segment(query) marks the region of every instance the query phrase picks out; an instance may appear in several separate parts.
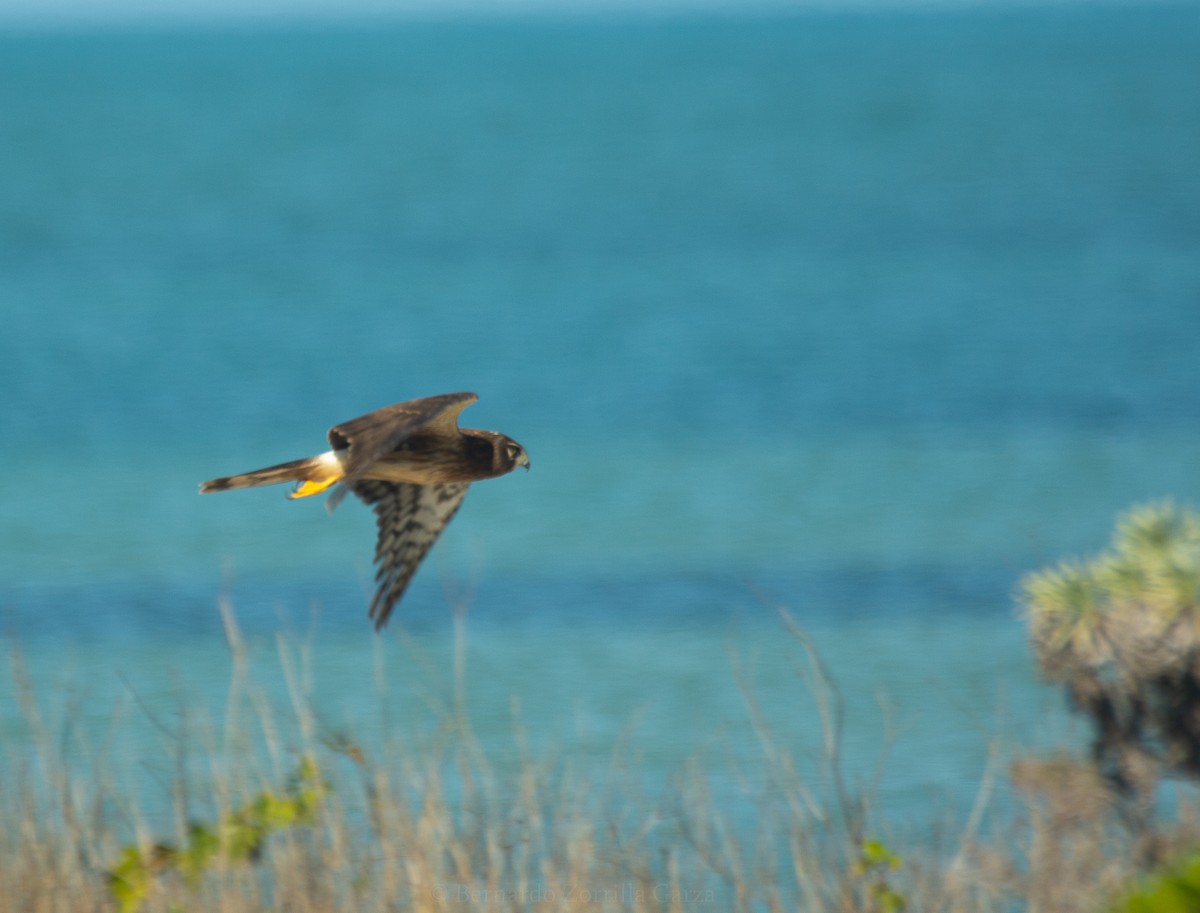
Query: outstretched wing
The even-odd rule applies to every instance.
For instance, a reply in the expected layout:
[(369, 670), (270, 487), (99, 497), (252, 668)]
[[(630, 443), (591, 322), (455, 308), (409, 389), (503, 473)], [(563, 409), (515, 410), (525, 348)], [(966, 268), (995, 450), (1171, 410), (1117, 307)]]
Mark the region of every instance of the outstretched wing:
[(350, 450), (344, 466), (347, 482), (355, 480), (381, 457), (397, 448), (405, 439), (422, 430), (452, 437), (458, 435), (457, 418), (460, 412), (479, 398), (474, 393), (460, 392), (418, 399), (385, 407), (335, 426), (327, 434), (334, 450)]
[(375, 556), (378, 588), (370, 606), (370, 615), (377, 631), (383, 627), (424, 557), (460, 506), (468, 488), (468, 483), (454, 483), (430, 485), (363, 480), (352, 483), (350, 487), (359, 498), (375, 510), (379, 535)]

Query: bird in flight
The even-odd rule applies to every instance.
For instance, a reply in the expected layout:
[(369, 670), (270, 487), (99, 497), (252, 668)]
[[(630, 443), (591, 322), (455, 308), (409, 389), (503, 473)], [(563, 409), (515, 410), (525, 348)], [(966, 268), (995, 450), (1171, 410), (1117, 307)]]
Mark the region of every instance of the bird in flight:
[(457, 427), (458, 414), (479, 398), (473, 393), (459, 392), (418, 399), (387, 406), (329, 429), (331, 451), (242, 474), (209, 480), (200, 485), (201, 494), (296, 481), (291, 499), (316, 495), (336, 485), (328, 503), (331, 511), (348, 490), (374, 509), (379, 534), (375, 554), (377, 590), (369, 608), (376, 632), (382, 628), (424, 557), (458, 509), (471, 482), (505, 475), (519, 466), (529, 469), (529, 459), (520, 444), (498, 432)]

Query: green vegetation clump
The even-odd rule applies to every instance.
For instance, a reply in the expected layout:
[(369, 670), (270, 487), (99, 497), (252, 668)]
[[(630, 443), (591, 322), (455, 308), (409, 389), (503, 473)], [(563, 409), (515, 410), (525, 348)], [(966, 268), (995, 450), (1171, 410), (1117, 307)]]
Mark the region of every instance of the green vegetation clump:
[(172, 874), (180, 874), (189, 889), (195, 890), (205, 875), (220, 865), (254, 863), (261, 859), (265, 842), (272, 833), (296, 826), (313, 825), (328, 788), (311, 756), (300, 761), (283, 792), (264, 791), (247, 804), (232, 811), (215, 828), (197, 820), (188, 823), (186, 841), (181, 847), (162, 841), (145, 850), (133, 843), (122, 848), (117, 862), (108, 874), (109, 889), (120, 913), (136, 913), (148, 898), (157, 880)]
[(1200, 854), (1190, 854), (1181, 860), (1166, 866), (1152, 876), (1144, 880), (1110, 909), (1110, 913), (1194, 913), (1200, 909)]

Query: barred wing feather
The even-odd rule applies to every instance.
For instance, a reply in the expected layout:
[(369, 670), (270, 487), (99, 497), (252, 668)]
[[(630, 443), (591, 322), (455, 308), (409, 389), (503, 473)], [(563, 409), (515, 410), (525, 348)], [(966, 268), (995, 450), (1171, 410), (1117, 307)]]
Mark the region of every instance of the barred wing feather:
[(395, 604), (401, 597), (424, 557), (457, 511), (470, 483), (454, 483), (427, 485), (366, 480), (358, 480), (349, 485), (356, 495), (376, 512), (379, 535), (375, 554), (377, 591), (371, 603), (370, 615), (377, 631), (385, 625)]

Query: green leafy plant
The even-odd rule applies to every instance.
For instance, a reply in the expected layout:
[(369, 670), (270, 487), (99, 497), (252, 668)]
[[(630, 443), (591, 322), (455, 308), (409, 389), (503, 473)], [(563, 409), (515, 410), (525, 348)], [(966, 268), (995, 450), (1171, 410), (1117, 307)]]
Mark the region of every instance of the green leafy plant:
[(868, 896), (873, 900), (876, 909), (885, 913), (899, 913), (907, 907), (906, 898), (889, 881), (889, 876), (903, 868), (903, 861), (895, 852), (882, 842), (868, 839), (861, 844), (858, 859), (852, 868), (852, 873), (865, 883)]
[(1110, 913), (1192, 913), (1200, 908), (1200, 853), (1189, 856), (1161, 870), (1144, 881), (1110, 908)]
[(135, 913), (149, 896), (156, 879), (170, 872), (178, 873), (193, 889), (220, 859), (233, 863), (253, 863), (259, 860), (266, 840), (272, 833), (292, 827), (314, 824), (328, 787), (314, 759), (306, 756), (299, 764), (282, 792), (264, 791), (247, 804), (231, 812), (214, 828), (200, 822), (189, 822), (186, 842), (181, 846), (163, 842), (144, 850), (136, 845), (128, 845), (122, 849), (114, 866), (107, 874), (109, 890), (121, 913)]

